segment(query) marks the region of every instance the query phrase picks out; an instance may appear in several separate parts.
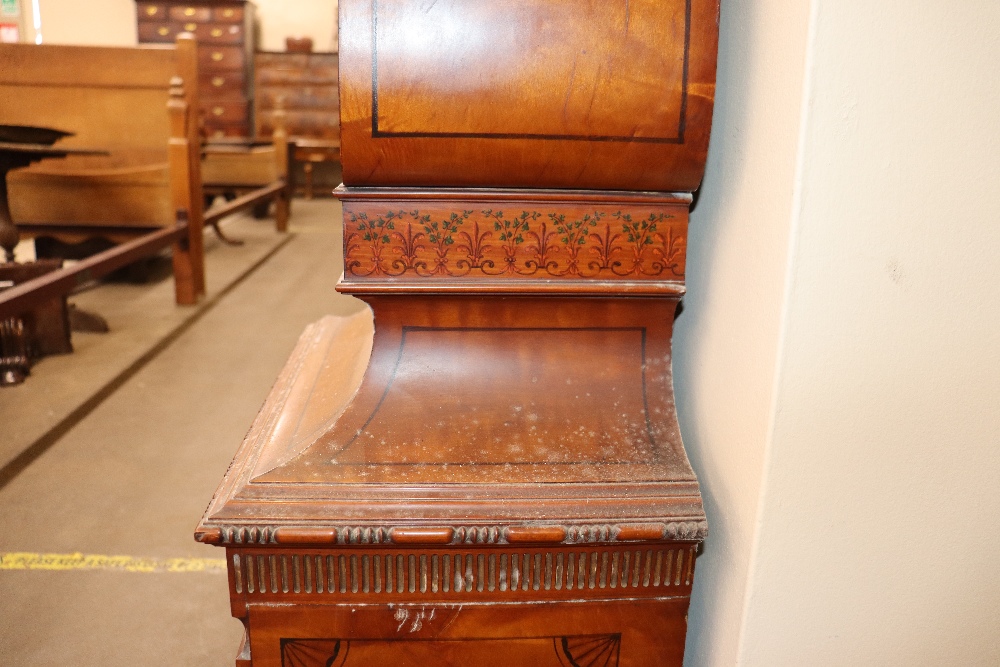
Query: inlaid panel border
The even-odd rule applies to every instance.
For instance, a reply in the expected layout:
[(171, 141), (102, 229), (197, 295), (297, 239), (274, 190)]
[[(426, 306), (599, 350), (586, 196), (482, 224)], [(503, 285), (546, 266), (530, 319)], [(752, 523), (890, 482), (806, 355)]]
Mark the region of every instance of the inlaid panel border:
[[(648, 402), (647, 378), (646, 374), (647, 362), (647, 331), (645, 327), (447, 327), (403, 326), (395, 362), (389, 380), (381, 397), (362, 426), (348, 441), (343, 447), (344, 451), (348, 450), (358, 439), (377, 416), (384, 402), (391, 392), (402, 362), (408, 333), (442, 333), (446, 332), (477, 333), (488, 332), (492, 333), (527, 334), (577, 332), (594, 332), (639, 333), (640, 340), (642, 408), (645, 435), (653, 451), (652, 463), (658, 462), (661, 454), (661, 447), (655, 435)], [(623, 466), (636, 465), (636, 461), (577, 460), (569, 462), (531, 461), (520, 461), (515, 464), (505, 463), (473, 462), (472, 465), (483, 466), (530, 466), (599, 464), (613, 466)], [(443, 461), (439, 462), (423, 462), (418, 465), (444, 467), (470, 464), (462, 461)], [(396, 467), (413, 466), (413, 463), (379, 462), (377, 466)]]
[(378, 54), (378, 13), (380, 0), (372, 0), (371, 24), (372, 28), (371, 56), (372, 64), (372, 138), (431, 138), (464, 139), (528, 140), (554, 141), (577, 141), (684, 145), (687, 116), (690, 55), (692, 0), (685, 0), (685, 12), (684, 44), (680, 110), (677, 135), (673, 137), (639, 137), (619, 135), (593, 135), (473, 132), (434, 132), (426, 131), (394, 132), (379, 129)]

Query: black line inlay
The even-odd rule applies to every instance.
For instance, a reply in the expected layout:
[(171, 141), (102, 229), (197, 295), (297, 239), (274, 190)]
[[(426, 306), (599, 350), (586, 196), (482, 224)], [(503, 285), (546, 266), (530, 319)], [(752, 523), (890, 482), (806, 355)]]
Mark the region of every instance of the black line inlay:
[[(641, 337), (641, 376), (643, 408), (646, 435), (652, 448), (653, 462), (659, 461), (661, 457), (660, 447), (654, 435), (647, 396), (646, 358), (646, 336), (647, 332), (645, 327), (447, 327), (403, 326), (395, 361), (384, 391), (364, 423), (339, 451), (346, 451), (351, 448), (375, 418), (392, 389), (403, 357), (407, 333), (412, 332), (591, 332), (599, 331), (638, 332)], [(503, 466), (508, 465), (527, 466), (531, 465), (550, 466), (593, 464), (610, 465), (636, 465), (636, 461), (583, 461), (559, 462), (538, 461), (513, 463), (505, 462), (471, 462), (475, 466)], [(424, 462), (419, 464), (399, 462), (341, 462), (337, 466), (358, 468), (412, 466), (445, 466), (468, 465), (470, 462)]]
[(528, 140), (551, 141), (575, 141), (653, 144), (672, 144), (681, 145), (685, 143), (686, 120), (688, 103), (688, 83), (689, 73), (692, 0), (685, 0), (685, 27), (682, 75), (681, 100), (677, 135), (673, 137), (642, 137), (611, 135), (584, 135), (562, 134), (521, 133), (459, 132), (439, 132), (421, 131), (393, 132), (380, 129), (379, 124), (378, 57), (378, 20), (379, 0), (372, 0), (372, 54), (372, 138), (417, 138), (462, 139)]

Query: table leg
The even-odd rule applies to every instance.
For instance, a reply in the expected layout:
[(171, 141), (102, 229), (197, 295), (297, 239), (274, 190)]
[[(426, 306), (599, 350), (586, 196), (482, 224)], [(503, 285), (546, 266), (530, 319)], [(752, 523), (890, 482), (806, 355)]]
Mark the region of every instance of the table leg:
[(18, 317), (0, 320), (0, 386), (8, 386), (22, 383), (28, 374), (30, 368), (28, 348), (28, 338), (24, 321)]
[(311, 161), (306, 161), (303, 166), (305, 177), (305, 198), (311, 200), (313, 197), (313, 165)]
[(0, 165), (0, 248), (2, 248), (4, 253), (4, 260), (8, 262), (14, 262), (14, 249), (17, 245), (20, 237), (19, 232), (11, 217), (8, 201), (8, 195), (6, 178), (7, 170), (2, 168), (5, 165)]

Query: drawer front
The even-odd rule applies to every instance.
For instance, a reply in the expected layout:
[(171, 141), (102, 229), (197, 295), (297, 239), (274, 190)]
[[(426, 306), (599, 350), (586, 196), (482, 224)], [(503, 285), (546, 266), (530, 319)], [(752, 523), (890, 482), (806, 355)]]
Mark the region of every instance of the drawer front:
[(190, 22), (157, 22), (143, 21), (138, 24), (139, 41), (145, 43), (154, 42), (173, 43), (180, 32), (188, 32), (194, 34), (199, 44), (206, 45), (216, 45), (241, 44), (244, 38), (243, 27), (238, 24), (218, 24)]
[(204, 22), (212, 20), (211, 11), (209, 7), (190, 5), (183, 5), (170, 7), (169, 14), (171, 20), (183, 22)]
[(277, 52), (260, 52), (255, 54), (255, 66), (258, 68), (290, 68), (302, 70), (306, 68), (308, 63), (308, 54)]
[(149, 2), (139, 2), (137, 5), (137, 16), (139, 21), (153, 20), (154, 21), (166, 21), (168, 17), (167, 5)]
[(207, 46), (198, 48), (199, 65), (201, 69), (207, 72), (211, 71), (241, 69), (244, 67), (244, 53), (242, 48), (233, 46)]
[(139, 22), (138, 29), (138, 37), (140, 43), (173, 43), (178, 35), (183, 29), (179, 24), (162, 22), (144, 22)]
[(337, 86), (337, 66), (312, 69), (298, 69), (290, 67), (276, 67), (262, 68), (258, 60), (257, 69), (257, 81), (264, 85), (290, 85)]
[(235, 6), (233, 7), (212, 8), (212, 19), (217, 22), (240, 23), (244, 20), (244, 8)]
[(258, 108), (265, 109), (273, 109), (277, 107), (279, 98), (283, 102), (283, 108), (287, 111), (297, 110), (310, 111), (323, 111), (339, 113), (339, 90), (333, 86), (295, 86), (269, 87), (257, 86), (257, 100)]
[(307, 53), (275, 52), (262, 51), (256, 54), (258, 65), (270, 67), (288, 67), (307, 68), (332, 67), (336, 69), (338, 62), (338, 53), (323, 52)]
[(206, 119), (204, 124), (205, 136), (210, 139), (216, 138), (237, 137), (244, 137), (249, 136), (249, 128), (248, 123), (244, 122), (240, 123), (224, 123)]
[(186, 22), (184, 26), (185, 31), (194, 33), (199, 44), (210, 45), (243, 44), (244, 34), (243, 26), (239, 24)]
[(331, 64), (327, 63), (309, 67), (299, 67), (289, 63), (273, 64), (262, 62), (259, 55), (256, 60), (257, 79), (260, 84), (271, 85), (293, 84), (316, 85), (336, 85), (338, 81), (338, 67), (335, 61)]
[[(324, 112), (302, 112), (290, 111), (285, 113), (285, 123), (287, 134), (294, 137), (302, 137), (320, 139), (339, 139), (339, 114)], [(260, 134), (264, 136), (270, 136), (274, 130), (274, 111), (257, 110), (257, 123)]]
[(651, 601), (465, 606), (385, 604), (379, 605), (313, 607), (250, 605), (248, 610), (250, 647), (254, 667), (370, 665), (476, 665), (480, 667), (509, 667), (519, 665), (538, 667), (681, 667), (683, 659), (688, 601), (685, 597)]
[(225, 98), (205, 99), (202, 104), (206, 122), (210, 120), (215, 123), (220, 123), (224, 124), (233, 123), (245, 123), (247, 119), (248, 103), (243, 99), (231, 97)]
[(231, 71), (207, 72), (201, 73), (199, 79), (199, 86), (202, 96), (206, 97), (216, 97), (228, 93), (242, 93), (245, 88), (245, 79), (243, 70), (229, 70)]

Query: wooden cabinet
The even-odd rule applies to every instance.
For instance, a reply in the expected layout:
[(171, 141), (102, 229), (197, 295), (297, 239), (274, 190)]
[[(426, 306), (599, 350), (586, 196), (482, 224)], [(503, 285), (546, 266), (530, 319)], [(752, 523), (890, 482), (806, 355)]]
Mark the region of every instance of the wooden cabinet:
[(674, 403), (671, 364), (672, 325), (684, 290), (689, 207), (705, 169), (715, 78), (719, 0), (446, 0), (340, 0), (340, 81), (342, 106), (344, 271), (337, 290), (360, 298), (371, 308), (349, 318), (326, 318), (305, 331), (196, 531), (196, 539), (226, 548), (232, 613), (248, 628), (239, 666), (443, 664), (635, 667), (681, 666), (696, 554), (708, 528), (697, 479), (684, 449)]
[(323, 53), (257, 52), (255, 56), (255, 105), (257, 135), (269, 138), (273, 130), (273, 115), (279, 101), (285, 113), (285, 122), (289, 137), (339, 142), (338, 53)]
[[(258, 136), (269, 137), (273, 131), (274, 114), (279, 107), (283, 110), (288, 134), (295, 145), (293, 152), (294, 163), (302, 167), (306, 198), (312, 198), (314, 190), (314, 169), (317, 164), (335, 162), (340, 156), (340, 111), (338, 77), (339, 57), (337, 53), (312, 52), (258, 52), (255, 57), (255, 116)], [(336, 181), (327, 188), (332, 190)]]
[(138, 34), (140, 43), (172, 43), (180, 32), (188, 32), (195, 35), (199, 52), (199, 93), (204, 131), (208, 139), (228, 137), (250, 137), (252, 128), (251, 108), (252, 56), (254, 48), (254, 5), (240, 0), (226, 0), (219, 2), (203, 2), (137, 2)]

